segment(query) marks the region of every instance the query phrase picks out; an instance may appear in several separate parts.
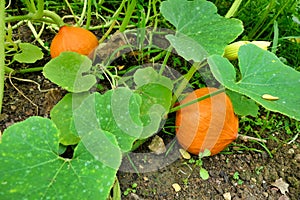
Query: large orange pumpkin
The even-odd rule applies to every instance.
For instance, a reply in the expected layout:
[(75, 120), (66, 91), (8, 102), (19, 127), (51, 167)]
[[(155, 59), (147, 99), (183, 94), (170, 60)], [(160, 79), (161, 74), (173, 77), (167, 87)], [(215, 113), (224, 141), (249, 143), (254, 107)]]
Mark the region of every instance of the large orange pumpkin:
[(54, 58), (58, 56), (61, 52), (68, 51), (76, 52), (83, 55), (89, 55), (98, 45), (98, 40), (96, 36), (91, 32), (83, 28), (77, 27), (66, 26), (62, 26), (59, 30), (59, 31), (52, 41), (50, 48), (50, 53), (52, 58)]
[[(179, 144), (189, 152), (196, 155), (202, 152), (206, 149), (210, 150), (211, 155), (215, 155), (224, 149), (230, 143), (237, 138), (238, 126), (238, 118), (234, 113), (232, 104), (228, 96), (224, 92), (205, 99), (196, 103), (192, 104), (177, 111), (176, 116), (176, 136)], [(206, 95), (217, 90), (216, 88), (205, 88), (198, 89), (188, 95), (185, 99), (180, 102), (180, 104), (184, 104), (202, 96)]]

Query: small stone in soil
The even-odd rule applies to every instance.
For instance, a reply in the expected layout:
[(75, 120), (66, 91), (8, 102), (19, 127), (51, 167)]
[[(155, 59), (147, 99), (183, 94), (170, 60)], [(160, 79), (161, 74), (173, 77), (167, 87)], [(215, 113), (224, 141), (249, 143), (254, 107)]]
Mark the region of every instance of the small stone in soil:
[(300, 163), (300, 154), (296, 154), (294, 158), (296, 161)]
[(160, 138), (157, 134), (152, 140), (150, 145), (148, 147), (152, 152), (158, 155), (163, 153), (166, 152), (166, 148), (163, 140), (164, 139)]
[(227, 192), (223, 194), (224, 199), (227, 200), (231, 200), (231, 196), (230, 192)]
[(175, 184), (172, 184), (173, 189), (174, 187), (175, 192), (179, 192), (181, 189), (180, 185), (177, 183), (173, 183)]

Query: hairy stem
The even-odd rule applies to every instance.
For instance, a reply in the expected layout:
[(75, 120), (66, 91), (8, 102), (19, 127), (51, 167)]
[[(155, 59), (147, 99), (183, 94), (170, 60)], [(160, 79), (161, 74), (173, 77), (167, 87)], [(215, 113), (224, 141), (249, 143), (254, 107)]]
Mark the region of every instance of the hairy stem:
[(39, 19), (43, 17), (44, 4), (44, 0), (38, 0), (37, 6), (37, 10), (34, 15), (33, 18), (34, 19)]
[(242, 1), (243, 0), (235, 0), (234, 2), (227, 13), (226, 12), (225, 18), (229, 18), (233, 16), (235, 14), (239, 7)]
[(171, 109), (170, 109), (169, 113), (171, 113), (179, 110), (190, 105), (211, 97), (221, 93), (225, 91), (225, 88), (221, 88), (213, 92), (208, 94), (195, 99), (189, 102), (175, 107)]
[(88, 29), (89, 29), (91, 20), (91, 14), (92, 0), (88, 0), (87, 5), (87, 16), (85, 28)]
[(124, 18), (120, 28), (119, 30), (120, 32), (124, 32), (126, 28), (129, 23), (131, 17), (136, 5), (137, 1), (135, 0), (131, 0), (131, 1), (126, 12), (125, 18)]
[(5, 66), (5, 2), (6, 2), (5, 0), (1, 0), (0, 3), (0, 11), (1, 9), (0, 16), (0, 113), (2, 112), (2, 108), (4, 89), (4, 84)]
[[(64, 25), (64, 23), (61, 17), (55, 13), (51, 11), (46, 10), (42, 10), (43, 14), (41, 18), (37, 19), (35, 13), (29, 13), (25, 15), (15, 16), (6, 17), (5, 20), (5, 22), (11, 22), (27, 20), (32, 20), (44, 22), (49, 23), (49, 22), (49, 18), (53, 21), (50, 21), (50, 22), (54, 22), (56, 24), (60, 27)], [(43, 18), (43, 17), (47, 17), (48, 18)]]
[(190, 79), (193, 77), (194, 73), (202, 67), (206, 65), (207, 63), (205, 62), (203, 63), (194, 63), (193, 65), (187, 73), (188, 74), (185, 74), (183, 79), (182, 81), (174, 93), (172, 100), (171, 105), (174, 105), (177, 99), (186, 87)]

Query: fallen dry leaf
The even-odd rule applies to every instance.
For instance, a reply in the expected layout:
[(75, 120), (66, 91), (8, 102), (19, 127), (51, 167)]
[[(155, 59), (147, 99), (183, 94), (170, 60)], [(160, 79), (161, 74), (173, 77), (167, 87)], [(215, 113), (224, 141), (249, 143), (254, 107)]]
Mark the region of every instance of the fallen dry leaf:
[(283, 181), (282, 178), (278, 179), (274, 182), (275, 183), (270, 184), (278, 188), (282, 194), (286, 194), (284, 193), (289, 192), (288, 190), (289, 184)]

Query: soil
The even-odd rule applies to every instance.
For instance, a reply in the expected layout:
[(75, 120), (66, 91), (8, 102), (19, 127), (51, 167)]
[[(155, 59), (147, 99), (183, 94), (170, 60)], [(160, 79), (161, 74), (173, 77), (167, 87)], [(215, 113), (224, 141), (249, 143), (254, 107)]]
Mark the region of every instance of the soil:
[[(258, 199), (281, 200), (285, 199), (300, 200), (300, 157), (299, 138), (289, 144), (285, 142), (291, 137), (283, 131), (275, 133), (279, 140), (268, 140), (266, 146), (273, 154), (272, 159), (264, 148), (256, 143), (246, 142), (239, 139), (229, 147), (229, 151), (214, 156), (203, 158), (203, 167), (208, 170), (210, 176), (208, 180), (201, 179), (199, 173), (199, 167), (189, 163), (188, 161), (181, 157), (178, 151), (179, 147), (173, 135), (159, 134), (163, 139), (169, 150), (167, 154), (156, 155), (148, 150), (149, 141), (145, 143), (132, 154), (125, 156), (121, 168), (117, 175), (121, 188), (122, 193), (128, 190), (128, 194), (122, 194), (122, 199), (166, 199), (170, 200), (177, 199), (192, 200), (211, 199), (216, 200), (221, 199), (225, 199), (226, 195), (230, 194), (231, 199), (253, 200)], [(42, 73), (36, 72), (37, 73), (20, 74), (14, 75), (12, 79), (7, 78), (5, 84), (5, 91), (3, 105), (3, 111), (0, 117), (0, 125), (1, 131), (13, 124), (34, 115), (49, 117), (50, 109), (67, 93), (43, 77)], [(285, 183), (289, 184), (287, 192), (281, 192), (279, 186), (273, 186), (276, 180), (281, 180)], [(249, 151), (237, 149), (234, 144), (242, 144), (249, 147)], [(176, 183), (180, 184), (181, 190), (176, 192), (172, 185)], [(33, 67), (24, 65), (11, 66), (16, 68)], [(44, 66), (42, 61), (34, 65)], [(252, 147), (262, 152), (251, 150)], [(133, 173), (136, 169), (139, 173)], [(41, 91), (36, 83), (40, 85)], [(136, 183), (136, 187), (131, 186)], [(198, 158), (193, 156), (195, 160)]]

